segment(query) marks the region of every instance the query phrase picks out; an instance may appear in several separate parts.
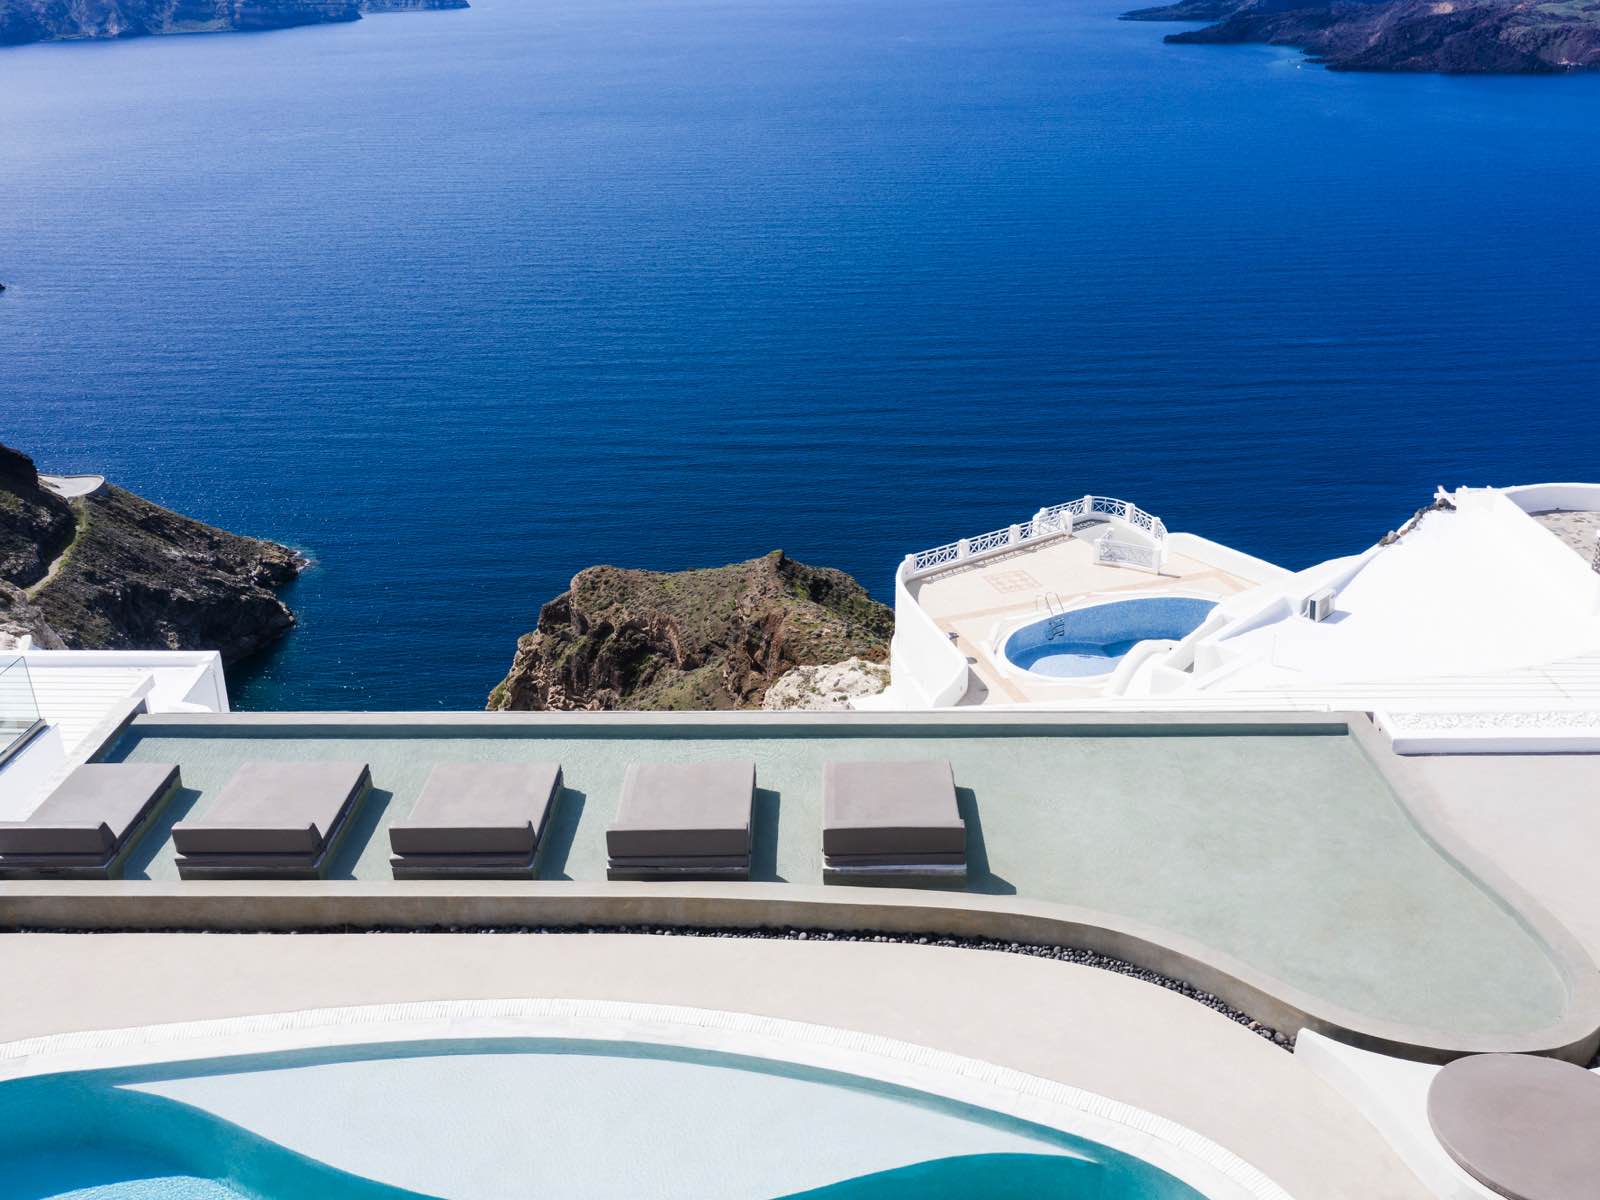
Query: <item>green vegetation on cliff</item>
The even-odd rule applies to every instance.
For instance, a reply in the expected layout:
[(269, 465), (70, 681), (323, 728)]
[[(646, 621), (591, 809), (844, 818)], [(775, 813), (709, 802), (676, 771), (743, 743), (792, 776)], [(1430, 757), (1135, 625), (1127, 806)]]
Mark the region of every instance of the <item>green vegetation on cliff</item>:
[(853, 657), (883, 661), (894, 625), (892, 610), (873, 600), (852, 577), (833, 569), (805, 566), (776, 551), (763, 557), (719, 568), (662, 573), (597, 566), (578, 573), (567, 592), (543, 606), (536, 630), (521, 637), (510, 672), (488, 697), (490, 709), (719, 709), (759, 707), (769, 685), (795, 666), (829, 664)]

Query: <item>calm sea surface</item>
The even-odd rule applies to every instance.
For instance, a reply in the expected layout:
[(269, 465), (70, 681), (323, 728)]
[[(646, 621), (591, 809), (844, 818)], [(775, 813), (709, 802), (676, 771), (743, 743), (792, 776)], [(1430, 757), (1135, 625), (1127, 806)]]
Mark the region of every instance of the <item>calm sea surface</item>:
[(0, 52), (0, 317), (0, 434), (50, 469), (93, 471), (207, 521), (306, 547), (318, 564), (288, 595), (304, 624), (270, 659), (234, 680), (241, 707), (478, 707), (543, 603), (592, 562), (667, 569), (724, 563), (773, 549), (850, 571), (885, 599), (904, 552), (1024, 518), (1041, 504), (1092, 491), (1132, 498), (1169, 522), (1295, 567), (1369, 544), (1445, 484), (1600, 477), (1600, 77), (1463, 79), (1333, 75), (1274, 48), (1165, 47), (1162, 27), (1113, 20), (1129, 0), (677, 0), (475, 0), (475, 8), (276, 33), (33, 47)]

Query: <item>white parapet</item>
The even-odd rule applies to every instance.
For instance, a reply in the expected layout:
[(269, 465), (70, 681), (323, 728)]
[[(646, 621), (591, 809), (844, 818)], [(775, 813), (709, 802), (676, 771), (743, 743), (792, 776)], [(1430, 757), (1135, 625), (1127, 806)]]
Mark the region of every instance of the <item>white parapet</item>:
[(19, 657), (26, 670), (31, 701), (43, 727), (0, 764), (0, 819), (24, 819), (71, 769), (102, 751), (132, 716), (140, 712), (228, 712), (229, 704), (220, 655), (213, 651), (96, 651), (28, 650)]
[(969, 670), (966, 658), (910, 593), (907, 585), (914, 569), (914, 556), (908, 556), (897, 569), (895, 580), (895, 627), (890, 651), (891, 689), (897, 702), (909, 708), (934, 708), (954, 706), (965, 693), (969, 684)]

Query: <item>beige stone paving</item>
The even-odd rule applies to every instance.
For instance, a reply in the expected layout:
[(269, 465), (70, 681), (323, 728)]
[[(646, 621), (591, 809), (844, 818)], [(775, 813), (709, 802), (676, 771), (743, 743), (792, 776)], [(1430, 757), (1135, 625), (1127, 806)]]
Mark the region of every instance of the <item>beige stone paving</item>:
[(1091, 596), (1122, 598), (1178, 592), (1229, 596), (1254, 586), (1250, 581), (1185, 555), (1172, 554), (1162, 575), (1096, 563), (1093, 542), (1086, 537), (1058, 537), (1041, 544), (946, 570), (909, 584), (912, 595), (945, 634), (955, 634), (954, 645), (967, 656), (975, 680), (962, 704), (1017, 703), (1098, 696), (1099, 686), (1078, 687), (1057, 682), (1038, 686), (996, 668), (991, 661), (997, 625), (1005, 627), (1036, 612), (1042, 617), (1050, 603), (1071, 607)]
[(992, 952), (902, 945), (607, 935), (377, 935), (20, 934), (0, 936), (9, 985), (0, 994), (0, 1038), (334, 1006), (419, 1000), (528, 997), (591, 998), (691, 1005), (815, 1022), (924, 1044), (1074, 1085), (1169, 1117), (1221, 1143), (1265, 1172), (1299, 1200), (1424, 1200), (1426, 1192), (1363, 1117), (1292, 1056), (1190, 1000), (1155, 986), (1095, 969)]
[(1549, 510), (1530, 515), (1572, 549), (1587, 563), (1593, 563), (1596, 556), (1597, 536), (1600, 532), (1600, 512), (1573, 510)]

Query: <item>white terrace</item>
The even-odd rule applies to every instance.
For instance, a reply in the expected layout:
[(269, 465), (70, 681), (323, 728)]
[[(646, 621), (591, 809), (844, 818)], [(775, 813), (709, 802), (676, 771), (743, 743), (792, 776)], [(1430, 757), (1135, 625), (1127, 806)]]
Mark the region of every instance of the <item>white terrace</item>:
[(895, 702), (909, 707), (1057, 702), (1092, 698), (1104, 692), (1106, 680), (1078, 684), (1033, 678), (1005, 667), (997, 645), (1005, 632), (1031, 616), (1045, 617), (1096, 600), (1173, 594), (1221, 599), (1288, 575), (1278, 567), (1190, 534), (1169, 534), (1161, 520), (1125, 500), (1086, 496), (1039, 511), (1028, 521), (907, 556), (896, 575), (896, 628), (893, 650)]
[[(1402, 753), (1594, 752), (1600, 737), (1600, 484), (1546, 483), (1440, 492), (1433, 504), (1367, 550), (1292, 573), (1191, 534), (1169, 533), (1159, 521), (1120, 501), (1089, 497), (1042, 511), (1027, 523), (906, 557), (897, 573), (892, 690), (861, 707), (918, 708), (981, 704), (1022, 708), (1141, 710), (1363, 711), (1372, 713)], [(1164, 595), (1214, 599), (1217, 606), (1184, 636), (1142, 634), (1108, 674), (1064, 680), (1022, 669), (1003, 652), (1009, 630), (1111, 600)]]

